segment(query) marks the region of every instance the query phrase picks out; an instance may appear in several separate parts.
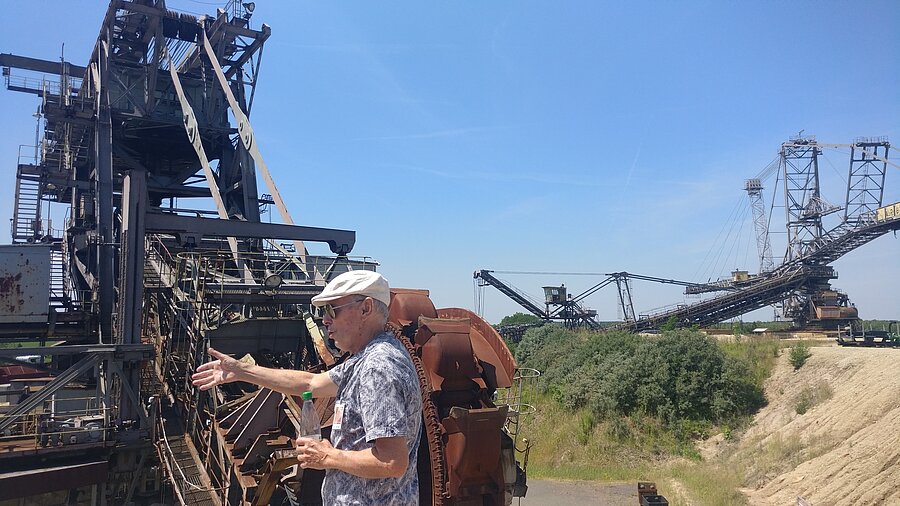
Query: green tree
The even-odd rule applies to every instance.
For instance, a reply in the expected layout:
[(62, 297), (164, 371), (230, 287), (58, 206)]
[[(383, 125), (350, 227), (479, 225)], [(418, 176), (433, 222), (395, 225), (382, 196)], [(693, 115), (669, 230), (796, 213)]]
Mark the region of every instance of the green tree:
[(500, 321), (499, 325), (506, 325), (525, 324), (538, 323), (542, 320), (534, 315), (530, 314), (526, 314), (521, 312), (518, 312), (511, 315), (506, 316)]

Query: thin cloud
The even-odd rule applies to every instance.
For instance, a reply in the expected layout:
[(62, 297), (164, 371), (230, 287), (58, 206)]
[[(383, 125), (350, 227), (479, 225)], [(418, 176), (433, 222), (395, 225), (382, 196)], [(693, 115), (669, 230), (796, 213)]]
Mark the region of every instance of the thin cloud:
[(502, 209), (487, 218), (488, 222), (494, 224), (530, 216), (543, 215), (553, 210), (558, 204), (558, 197), (549, 195), (542, 195), (518, 200), (513, 204)]
[(606, 188), (612, 185), (600, 183), (590, 179), (575, 179), (568, 177), (556, 175), (555, 177), (523, 173), (517, 173), (459, 170), (451, 171), (418, 166), (394, 164), (379, 164), (380, 167), (404, 170), (431, 175), (447, 179), (488, 181), (493, 182), (532, 182), (544, 185), (560, 185), (569, 186)]
[(356, 44), (351, 43), (337, 44), (306, 44), (287, 42), (275, 40), (269, 40), (267, 44), (279, 45), (287, 47), (325, 52), (348, 54), (358, 54), (369, 56), (373, 54), (384, 55), (392, 55), (413, 52), (420, 52), (424, 50), (448, 50), (453, 49), (457, 46), (453, 44), (390, 44), (378, 43)]
[(388, 136), (366, 137), (352, 139), (358, 141), (385, 140), (408, 140), (425, 139), (448, 138), (465, 136), (474, 133), (496, 130), (498, 128), (478, 127), (466, 127), (462, 128), (458, 128), (441, 130), (429, 132), (410, 134)]

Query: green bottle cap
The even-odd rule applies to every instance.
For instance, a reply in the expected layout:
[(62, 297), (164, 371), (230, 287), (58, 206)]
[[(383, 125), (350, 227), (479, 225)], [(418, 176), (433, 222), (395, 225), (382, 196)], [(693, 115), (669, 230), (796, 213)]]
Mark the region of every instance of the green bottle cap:
[(301, 396), (304, 401), (313, 399), (312, 398), (312, 392), (310, 391), (304, 391)]

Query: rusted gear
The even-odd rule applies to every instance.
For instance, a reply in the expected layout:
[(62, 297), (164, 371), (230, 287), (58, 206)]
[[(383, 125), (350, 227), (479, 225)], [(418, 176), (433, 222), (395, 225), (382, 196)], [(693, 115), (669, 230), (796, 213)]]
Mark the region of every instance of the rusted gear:
[(420, 386), (423, 410), (423, 428), (429, 450), (432, 476), (432, 494), (434, 506), (443, 506), (449, 497), (449, 493), (447, 489), (448, 478), (442, 439), (442, 428), (437, 408), (433, 402), (426, 372), (412, 342), (402, 334), (402, 328), (392, 323), (387, 323), (385, 329), (393, 333), (396, 338), (402, 343), (408, 352), (415, 367)]

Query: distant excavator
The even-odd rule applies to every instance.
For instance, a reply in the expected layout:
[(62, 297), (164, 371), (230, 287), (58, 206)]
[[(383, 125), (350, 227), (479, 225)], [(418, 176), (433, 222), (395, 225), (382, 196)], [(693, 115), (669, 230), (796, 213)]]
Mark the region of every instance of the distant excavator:
[[(831, 281), (839, 276), (831, 265), (837, 259), (869, 242), (890, 232), (900, 230), (900, 202), (884, 204), (884, 189), (888, 166), (900, 168), (898, 164), (887, 158), (892, 147), (886, 138), (860, 138), (849, 144), (819, 144), (813, 136), (796, 136), (783, 143), (778, 156), (757, 178), (747, 180), (746, 187), (752, 205), (760, 264), (759, 273), (753, 274), (746, 270), (734, 270), (729, 278), (703, 283), (689, 282), (623, 272), (603, 274), (604, 280), (575, 296), (555, 299), (545, 286), (545, 303), (537, 302), (525, 293), (491, 274), (498, 271), (476, 270), (476, 307), (480, 307), (482, 298), (478, 290), (488, 285), (493, 286), (544, 321), (561, 321), (567, 324), (598, 328), (597, 311), (585, 308), (585, 298), (613, 282), (618, 288), (618, 303), (623, 321), (610, 327), (639, 332), (671, 324), (678, 327), (707, 326), (771, 305), (780, 305), (781, 317), (791, 320), (795, 328), (836, 330), (858, 320), (859, 314), (845, 294), (831, 287)], [(633, 308), (631, 280), (684, 285), (686, 294), (696, 296), (717, 291), (721, 294), (697, 302), (674, 305), (657, 312), (637, 315)], [(767, 219), (762, 198), (762, 179), (777, 173), (784, 195), (787, 237), (786, 251), (782, 264), (775, 266), (772, 260)], [(845, 204), (841, 206), (830, 204), (820, 195), (818, 161), (823, 148), (850, 148), (850, 160)]]

